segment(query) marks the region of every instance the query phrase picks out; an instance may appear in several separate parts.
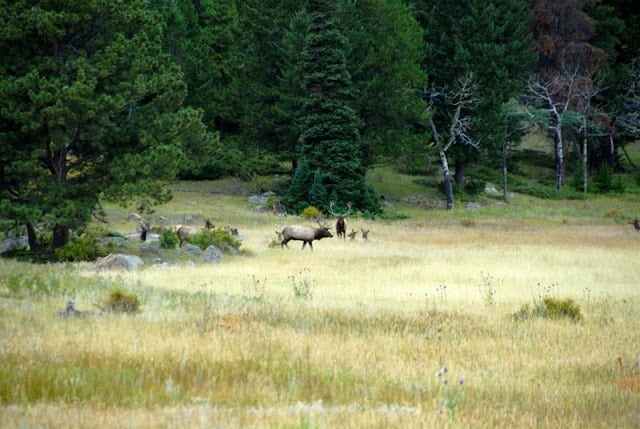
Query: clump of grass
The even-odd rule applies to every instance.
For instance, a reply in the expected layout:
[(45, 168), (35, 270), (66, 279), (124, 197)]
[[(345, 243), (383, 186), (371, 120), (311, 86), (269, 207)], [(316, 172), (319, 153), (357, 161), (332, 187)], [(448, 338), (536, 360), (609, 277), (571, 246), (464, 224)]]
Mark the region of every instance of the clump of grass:
[(465, 381), (462, 377), (458, 378), (455, 384), (449, 383), (448, 369), (441, 361), (440, 368), (435, 375), (438, 379), (442, 392), (443, 398), (440, 403), (438, 414), (444, 414), (446, 408), (449, 419), (452, 421), (450, 422), (455, 422), (457, 408), (462, 395), (460, 388), (464, 385)]
[(494, 278), (489, 274), (481, 273), (483, 277), (483, 281), (478, 285), (478, 290), (486, 307), (490, 308), (495, 307), (496, 303), (495, 296), (496, 293), (494, 283)]
[(631, 392), (640, 393), (640, 353), (638, 356), (638, 361), (634, 364), (630, 364), (626, 362), (622, 357), (618, 357), (618, 363), (620, 368), (621, 374), (621, 378), (617, 384), (623, 389), (631, 391)]
[[(296, 278), (297, 277), (294, 275), (289, 276), (290, 282), (291, 281), (294, 297), (298, 299), (309, 300), (313, 299), (313, 289), (310, 280), (306, 277)], [(308, 272), (308, 269), (305, 269), (300, 272), (301, 276)]]
[(131, 314), (139, 312), (140, 300), (135, 294), (129, 293), (123, 289), (117, 288), (112, 291), (107, 298), (103, 301), (101, 306), (104, 310), (115, 313), (121, 313)]
[(475, 225), (475, 221), (473, 219), (467, 218), (465, 218), (460, 220), (460, 224), (465, 227), (471, 227)]
[(512, 314), (513, 320), (522, 320), (535, 318), (560, 319), (569, 319), (575, 322), (582, 321), (582, 315), (580, 311), (580, 306), (568, 297), (563, 299), (551, 297), (546, 297), (541, 301), (534, 301), (533, 307), (526, 303), (516, 312)]

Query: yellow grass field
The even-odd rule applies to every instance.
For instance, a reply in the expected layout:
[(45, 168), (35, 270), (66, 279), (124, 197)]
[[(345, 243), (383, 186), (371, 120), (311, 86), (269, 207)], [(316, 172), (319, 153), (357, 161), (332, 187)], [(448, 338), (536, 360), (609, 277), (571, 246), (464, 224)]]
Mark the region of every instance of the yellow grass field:
[[(598, 211), (592, 218), (473, 215), (458, 211), (454, 216), (428, 211), (401, 221), (375, 221), (349, 217), (347, 229), (371, 229), (369, 240), (323, 239), (301, 252), (301, 242), (289, 242), (289, 249), (267, 246), (284, 224), (303, 220), (247, 210), (242, 198), (208, 195), (209, 200), (179, 194), (170, 214), (195, 213), (202, 217), (211, 216), (216, 224), (238, 226), (247, 255), (225, 256), (219, 264), (197, 265), (181, 262), (126, 272), (97, 272), (91, 264), (32, 266), (0, 260), (2, 273), (24, 272), (25, 276), (59, 276), (61, 283), (75, 282), (61, 293), (21, 294), (6, 284), (0, 288), (0, 427), (62, 427), (67, 428), (356, 427), (360, 428), (417, 427), (445, 427), (640, 428), (640, 236), (630, 224), (616, 223)], [(81, 309), (91, 309), (114, 283), (141, 297), (141, 310), (135, 315), (110, 314), (66, 319), (56, 315), (70, 299)], [(582, 319), (535, 317), (515, 320), (513, 316), (526, 306), (534, 308), (546, 298), (571, 299), (578, 305)], [(124, 213), (111, 213), (126, 227)]]

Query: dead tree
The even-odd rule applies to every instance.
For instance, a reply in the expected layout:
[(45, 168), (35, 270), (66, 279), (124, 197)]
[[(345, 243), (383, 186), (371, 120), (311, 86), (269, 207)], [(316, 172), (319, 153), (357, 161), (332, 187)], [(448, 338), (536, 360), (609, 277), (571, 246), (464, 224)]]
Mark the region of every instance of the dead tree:
[[(472, 124), (472, 116), (468, 113), (474, 109), (478, 101), (474, 95), (473, 76), (470, 72), (458, 79), (456, 91), (450, 95), (445, 94), (431, 90), (424, 90), (423, 95), (428, 98), (429, 124), (431, 128), (434, 141), (439, 153), (444, 179), (445, 191), (447, 202), (447, 209), (454, 209), (453, 190), (447, 157), (447, 152), (454, 144), (459, 143), (467, 145), (477, 149), (479, 145), (467, 134)], [(439, 98), (443, 98), (442, 110), (453, 110), (445, 135), (440, 134), (434, 121), (433, 116), (436, 103)]]
[[(553, 140), (555, 157), (555, 173), (556, 177), (555, 184), (556, 189), (561, 189), (563, 182), (565, 166), (565, 148), (567, 144), (565, 137), (567, 126), (573, 126), (586, 133), (586, 119), (585, 115), (591, 99), (597, 92), (594, 88), (591, 74), (583, 73), (578, 66), (571, 70), (563, 67), (560, 73), (553, 75), (544, 79), (540, 78), (530, 81), (528, 85), (528, 91), (532, 98), (533, 108), (526, 106), (526, 112), (530, 121), (549, 132)], [(582, 152), (583, 161), (586, 156), (586, 152)]]
[(336, 225), (336, 230), (338, 238), (346, 239), (346, 223), (345, 219), (351, 214), (351, 202), (347, 203), (348, 211), (344, 213), (340, 214), (333, 212), (334, 201), (330, 201), (330, 205), (329, 209), (331, 214), (337, 218)]

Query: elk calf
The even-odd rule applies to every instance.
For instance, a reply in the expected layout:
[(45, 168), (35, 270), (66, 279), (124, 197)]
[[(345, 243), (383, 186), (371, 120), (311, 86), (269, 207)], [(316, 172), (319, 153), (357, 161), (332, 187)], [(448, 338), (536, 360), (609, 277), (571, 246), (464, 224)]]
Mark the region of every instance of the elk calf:
[(352, 229), (352, 230), (348, 235), (351, 240), (354, 240), (357, 234), (357, 232), (356, 231)]
[(368, 240), (368, 235), (370, 231), (371, 230), (367, 230), (361, 229), (363, 237), (363, 239)]

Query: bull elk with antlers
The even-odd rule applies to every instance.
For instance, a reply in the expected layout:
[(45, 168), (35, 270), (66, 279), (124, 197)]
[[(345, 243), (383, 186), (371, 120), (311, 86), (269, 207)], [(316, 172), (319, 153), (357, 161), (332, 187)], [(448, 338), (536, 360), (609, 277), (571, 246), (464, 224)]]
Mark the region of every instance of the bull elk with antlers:
[(335, 216), (337, 218), (336, 225), (336, 230), (338, 238), (346, 239), (346, 223), (345, 218), (349, 216), (352, 210), (351, 203), (347, 203), (347, 208), (348, 208), (347, 212), (341, 214), (335, 213), (333, 209), (334, 203), (333, 201), (330, 201), (330, 205), (329, 210), (331, 215)]

